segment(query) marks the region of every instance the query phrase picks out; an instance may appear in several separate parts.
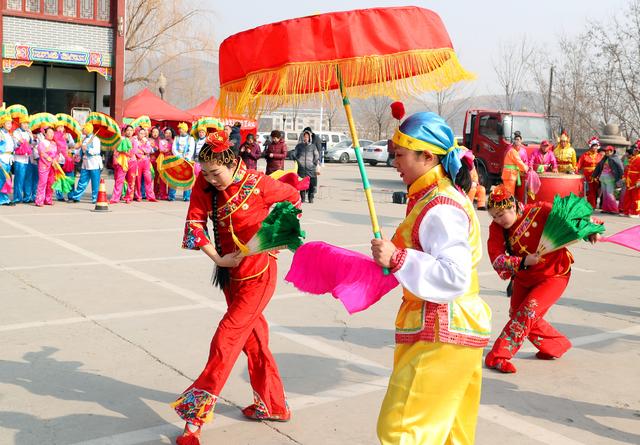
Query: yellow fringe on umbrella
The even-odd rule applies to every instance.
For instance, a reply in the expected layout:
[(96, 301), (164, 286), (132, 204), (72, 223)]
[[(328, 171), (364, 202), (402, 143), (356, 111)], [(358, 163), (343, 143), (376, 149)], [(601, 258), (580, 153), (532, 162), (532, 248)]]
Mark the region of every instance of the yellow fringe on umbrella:
[(417, 50), (387, 55), (376, 55), (317, 62), (301, 62), (291, 63), (272, 70), (263, 70), (252, 73), (239, 80), (231, 81), (221, 85), (219, 105), (223, 114), (248, 114), (253, 117), (260, 111), (268, 111), (284, 106), (294, 106), (310, 100), (313, 95), (324, 94), (337, 87), (337, 70), (339, 70), (350, 97), (363, 98), (373, 96), (387, 96), (393, 98), (418, 94), (428, 91), (441, 90), (456, 82), (476, 78), (473, 74), (465, 70), (460, 64), (454, 50), (450, 48)]

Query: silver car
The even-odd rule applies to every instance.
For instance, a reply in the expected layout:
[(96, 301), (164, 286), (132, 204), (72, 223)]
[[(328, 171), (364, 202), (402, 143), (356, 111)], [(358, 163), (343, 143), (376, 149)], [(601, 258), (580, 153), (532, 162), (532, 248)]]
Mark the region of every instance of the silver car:
[(375, 142), (363, 149), (363, 155), (364, 161), (369, 163), (371, 166), (375, 166), (379, 163), (385, 164), (388, 166), (392, 166), (392, 159), (389, 159), (388, 144), (388, 140), (380, 140)]
[[(324, 162), (339, 162), (343, 163), (354, 162), (356, 161), (356, 157), (352, 142), (351, 140), (345, 140), (336, 144), (325, 152)], [(361, 140), (359, 141), (362, 149), (372, 144), (372, 141), (368, 140)]]

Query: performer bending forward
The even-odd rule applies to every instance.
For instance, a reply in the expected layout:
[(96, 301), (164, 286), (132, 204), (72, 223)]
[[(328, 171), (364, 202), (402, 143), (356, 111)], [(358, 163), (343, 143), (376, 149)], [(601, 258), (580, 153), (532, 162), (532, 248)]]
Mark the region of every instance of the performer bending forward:
[(396, 344), (393, 369), (378, 420), (378, 437), (383, 445), (402, 444), (441, 445), (448, 443), (473, 445), (480, 398), (482, 377), (482, 349), (488, 343), (490, 332), (490, 309), (479, 296), (477, 266), (482, 254), (479, 223), (472, 205), (462, 189), (454, 185), (454, 177), (467, 191), (471, 184), (469, 169), (473, 161), (470, 152), (463, 152), (457, 147), (453, 133), (441, 117), (433, 113), (416, 113), (405, 120), (393, 137), (395, 149), (395, 166), (405, 184), (409, 185), (407, 214), (391, 241), (372, 240), (373, 257), (379, 265), (390, 268), (403, 288), (403, 298), (396, 320)]
[[(198, 159), (202, 169), (196, 180), (187, 216), (183, 245), (187, 249), (200, 249), (216, 263), (214, 283), (222, 289), (229, 307), (220, 322), (211, 342), (208, 361), (201, 374), (173, 405), (179, 416), (187, 422), (182, 436), (178, 438), (178, 444), (198, 444), (201, 426), (212, 418), (217, 399), (241, 351), (247, 355), (250, 381), (253, 389), (254, 403), (242, 411), (250, 419), (288, 421), (290, 414), (278, 368), (268, 346), (268, 325), (262, 313), (274, 293), (277, 280), (276, 257), (266, 253), (242, 257), (234, 241), (247, 243), (259, 229), (271, 206), (277, 202), (288, 201), (300, 207), (300, 196), (296, 189), (256, 171), (248, 171), (245, 165), (229, 147), (227, 136), (222, 132), (212, 132), (207, 137), (207, 141), (201, 148)], [(213, 235), (211, 238), (207, 227), (208, 217), (213, 220)]]
[[(511, 296), (509, 314), (510, 318), (485, 359), (486, 366), (507, 373), (515, 373), (517, 368), (509, 361), (519, 350), (526, 338), (540, 351), (535, 355), (539, 359), (549, 360), (561, 357), (572, 346), (570, 341), (543, 318), (552, 305), (560, 298), (568, 284), (571, 274), (572, 255), (565, 247), (543, 256), (536, 253), (537, 248), (546, 222), (553, 205), (543, 202), (533, 203), (521, 210), (511, 192), (501, 184), (493, 190), (488, 201), (488, 211), (493, 220), (489, 228), (488, 251), (493, 267), (502, 279), (513, 279), (513, 292)], [(598, 237), (594, 235), (589, 238), (593, 243)]]

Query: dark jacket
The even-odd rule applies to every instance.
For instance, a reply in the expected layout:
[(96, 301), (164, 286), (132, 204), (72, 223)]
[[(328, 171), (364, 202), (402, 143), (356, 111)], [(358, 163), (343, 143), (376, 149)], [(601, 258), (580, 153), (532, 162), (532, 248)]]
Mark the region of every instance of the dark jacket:
[(605, 164), (607, 161), (616, 182), (622, 178), (624, 172), (624, 168), (620, 159), (614, 154), (610, 156), (604, 156), (600, 162), (597, 165), (593, 173), (592, 177), (599, 178), (601, 174)]
[(278, 170), (284, 170), (284, 162), (286, 158), (287, 154), (287, 148), (285, 143), (282, 139), (276, 143), (271, 141), (264, 153), (264, 155), (267, 161), (266, 174), (268, 175)]
[(231, 128), (231, 132), (229, 136), (229, 140), (234, 144), (233, 146), (235, 153), (238, 153), (241, 145), (241, 138), (240, 127), (235, 126)]
[(298, 171), (298, 176), (303, 177), (309, 176), (312, 177), (316, 177), (316, 167), (319, 165), (320, 159), (319, 151), (314, 143), (306, 144), (302, 142), (297, 144), (295, 148), (294, 158), (298, 163), (299, 166)]
[(256, 142), (252, 143), (245, 142), (240, 149), (240, 155), (247, 167), (247, 168), (255, 170), (257, 167), (257, 160), (260, 158), (261, 154), (260, 146)]

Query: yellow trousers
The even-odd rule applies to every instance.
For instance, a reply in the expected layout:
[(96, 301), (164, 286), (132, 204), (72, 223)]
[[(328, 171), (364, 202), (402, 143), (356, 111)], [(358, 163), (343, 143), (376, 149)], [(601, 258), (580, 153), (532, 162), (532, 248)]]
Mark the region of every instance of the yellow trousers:
[(379, 416), (377, 430), (379, 439), (382, 445), (470, 445), (474, 444), (477, 417), (481, 394), (482, 372), (482, 348), (477, 348), (444, 343), (417, 342), (413, 344), (396, 344), (393, 370)]

